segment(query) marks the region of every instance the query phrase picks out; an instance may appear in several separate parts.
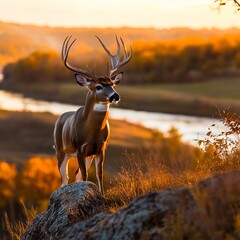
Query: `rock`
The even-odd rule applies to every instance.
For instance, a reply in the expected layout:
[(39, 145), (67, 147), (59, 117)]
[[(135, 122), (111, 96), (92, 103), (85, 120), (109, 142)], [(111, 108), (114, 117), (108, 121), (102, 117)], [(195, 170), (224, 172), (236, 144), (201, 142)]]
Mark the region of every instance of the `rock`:
[(65, 230), (75, 223), (86, 219), (100, 212), (107, 211), (108, 207), (107, 205), (107, 201), (98, 190), (97, 186), (90, 182), (82, 182), (80, 183), (74, 183), (60, 188), (53, 192), (50, 198), (49, 206), (47, 210), (41, 214), (38, 215), (29, 226), (24, 234), (21, 239), (24, 240), (30, 239), (33, 240), (56, 239), (60, 239), (63, 232)]
[(52, 194), (48, 210), (44, 213), (36, 217), (24, 235), (22, 239), (45, 239), (51, 237), (51, 239), (64, 239), (68, 240), (83, 239), (193, 239), (224, 239), (230, 236), (234, 239), (239, 239), (237, 233), (234, 228), (236, 222), (235, 215), (240, 212), (240, 169), (235, 171), (218, 175), (200, 182), (189, 188), (174, 189), (161, 192), (155, 192), (149, 193), (136, 199), (126, 207), (114, 213), (107, 212), (107, 201), (100, 194), (95, 186), (89, 183), (81, 183), (64, 187)]
[[(174, 214), (181, 201), (185, 200), (190, 206), (192, 202), (192, 197), (189, 193), (189, 189), (182, 189), (180, 190), (169, 190), (161, 193), (153, 192), (138, 198), (126, 207), (113, 214), (109, 214), (103, 218), (98, 215), (91, 218), (84, 222), (80, 222), (65, 231), (63, 235), (63, 239), (73, 240), (74, 239), (145, 239), (159, 239), (159, 235), (154, 230), (165, 226), (164, 219), (165, 215), (170, 213)], [(96, 224), (91, 223), (95, 220)], [(100, 217), (96, 222), (96, 218)]]

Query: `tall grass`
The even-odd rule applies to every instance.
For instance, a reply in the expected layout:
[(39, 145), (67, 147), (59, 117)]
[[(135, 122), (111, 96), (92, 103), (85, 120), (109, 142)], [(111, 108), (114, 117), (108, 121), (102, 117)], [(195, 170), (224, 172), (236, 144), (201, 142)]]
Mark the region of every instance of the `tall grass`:
[(227, 130), (214, 135), (210, 127), (205, 138), (199, 141), (200, 148), (189, 145), (181, 141), (181, 135), (173, 128), (169, 130), (168, 137), (156, 132), (153, 136), (153, 142), (150, 148), (141, 150), (138, 155), (124, 153), (127, 159), (128, 165), (124, 166), (115, 178), (111, 181), (110, 186), (107, 192), (107, 197), (113, 199), (120, 206), (126, 205), (134, 198), (150, 191), (161, 191), (165, 189), (183, 187), (189, 186), (216, 173), (221, 173), (238, 168), (240, 167), (240, 118), (237, 114), (231, 113), (229, 110), (219, 111), (219, 113), (223, 124)]
[(198, 143), (203, 147), (201, 149), (190, 146), (180, 141), (180, 136), (173, 128), (169, 133), (169, 137), (162, 139), (160, 135), (156, 137), (156, 141), (148, 151), (144, 150), (144, 155), (137, 155), (126, 153), (125, 155), (128, 160), (129, 165), (122, 168), (121, 172), (116, 176), (107, 192), (108, 198), (113, 199), (114, 203), (112, 208), (115, 210), (128, 204), (135, 198), (148, 192), (153, 191), (160, 191), (165, 189), (191, 186), (191, 192), (195, 202), (198, 207), (197, 213), (193, 211), (191, 215), (189, 211), (187, 202), (181, 202), (175, 213), (167, 214), (164, 219), (164, 229), (158, 227), (154, 230), (161, 239), (173, 240), (194, 239), (211, 239), (215, 240), (224, 239), (240, 239), (240, 190), (235, 183), (240, 179), (240, 175), (228, 175), (222, 183), (221, 189), (214, 187), (214, 183), (210, 187), (202, 188), (201, 185), (193, 184), (216, 173), (221, 173), (235, 169), (239, 169), (240, 165), (240, 151), (239, 147), (240, 127), (240, 120), (238, 115), (225, 110), (221, 112), (222, 122), (226, 127), (226, 131), (214, 135), (210, 129), (205, 138)]
[(153, 136), (153, 142), (150, 148), (143, 149), (136, 154), (125, 152), (125, 158), (127, 158), (128, 165), (124, 166), (115, 178), (111, 182), (106, 194), (108, 198), (114, 199), (114, 200), (119, 206), (123, 206), (127, 204), (136, 197), (151, 191), (161, 191), (165, 189), (189, 186), (193, 183), (211, 175), (207, 172), (196, 170), (198, 165), (198, 159), (201, 154), (201, 150), (198, 148), (181, 141), (181, 136), (176, 129), (173, 128), (168, 131), (168, 136), (165, 136), (156, 132)]
[[(128, 164), (122, 167), (120, 171), (115, 178), (110, 181), (106, 190), (106, 197), (112, 201), (112, 209), (116, 210), (128, 204), (135, 198), (148, 192), (190, 186), (195, 183), (216, 173), (220, 173), (234, 169), (239, 168), (240, 164), (240, 151), (239, 147), (240, 131), (240, 120), (238, 115), (226, 110), (221, 112), (222, 122), (226, 127), (226, 131), (214, 135), (210, 128), (205, 138), (199, 141), (201, 148), (190, 145), (182, 142), (181, 136), (175, 128), (170, 129), (167, 135), (157, 132), (152, 133), (152, 143), (146, 147), (142, 147), (137, 154), (125, 151), (124, 154)], [(206, 192), (199, 188), (192, 188), (192, 193), (194, 198), (200, 209), (200, 214), (198, 217), (202, 222), (201, 228), (204, 234), (198, 233), (198, 226), (191, 226), (186, 230), (183, 221), (183, 211), (185, 206), (180, 206), (176, 215), (166, 217), (165, 221), (168, 225), (169, 231), (166, 232), (165, 239), (185, 239), (190, 236), (194, 239), (234, 239), (240, 238), (240, 214), (239, 205), (234, 206), (230, 203), (240, 201), (239, 195), (237, 195), (234, 187), (227, 183), (222, 189), (217, 189), (213, 199)], [(5, 224), (8, 236), (12, 239), (19, 239), (26, 227), (37, 213), (33, 208), (29, 210), (22, 203), (26, 219), (24, 223), (20, 221), (12, 225), (9, 219), (5, 214)], [(231, 233), (228, 238), (226, 231)]]
[(37, 213), (37, 209), (33, 208), (34, 207), (28, 208), (26, 207), (25, 203), (21, 200), (20, 200), (23, 210), (24, 215), (23, 213), (24, 220), (22, 219), (18, 221), (12, 222), (11, 222), (6, 212), (4, 215), (4, 220), (3, 225), (5, 229), (5, 234), (3, 238), (3, 240), (10, 240), (8, 239), (15, 240), (20, 240), (27, 227), (32, 221), (34, 217), (35, 217)]
[(210, 176), (210, 173), (202, 171), (197, 171), (194, 169), (185, 169), (181, 171), (168, 167), (163, 161), (159, 160), (157, 165), (154, 158), (150, 156), (143, 158), (129, 154), (127, 156), (129, 160), (129, 166), (123, 167), (116, 177), (112, 180), (106, 194), (107, 198), (113, 199), (117, 207), (124, 206), (128, 204), (135, 198), (148, 192), (155, 191), (161, 191), (166, 189), (173, 188), (184, 187), (189, 186), (198, 181), (202, 179)]

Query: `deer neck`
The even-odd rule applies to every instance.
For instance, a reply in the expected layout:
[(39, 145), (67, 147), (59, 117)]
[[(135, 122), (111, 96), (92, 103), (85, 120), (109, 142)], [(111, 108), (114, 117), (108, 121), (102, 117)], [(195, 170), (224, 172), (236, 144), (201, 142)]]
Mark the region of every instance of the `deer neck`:
[(93, 111), (95, 112), (104, 113), (108, 112), (109, 108), (109, 105), (111, 104), (102, 102), (96, 102), (98, 103), (94, 103), (93, 107)]
[(103, 129), (105, 126), (108, 119), (109, 108), (110, 104), (109, 103), (101, 102), (97, 102), (93, 93), (91, 92), (90, 91), (87, 95), (86, 101), (84, 109), (84, 116), (86, 120), (90, 125), (94, 125), (95, 127), (99, 126), (100, 129)]

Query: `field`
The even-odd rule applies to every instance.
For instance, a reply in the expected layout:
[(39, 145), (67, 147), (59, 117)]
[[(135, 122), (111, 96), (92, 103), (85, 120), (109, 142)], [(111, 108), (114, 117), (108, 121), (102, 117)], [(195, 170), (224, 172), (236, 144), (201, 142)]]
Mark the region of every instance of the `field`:
[[(127, 205), (135, 198), (150, 191), (159, 191), (189, 186), (216, 173), (220, 173), (238, 168), (240, 164), (239, 153), (239, 120), (237, 115), (228, 115), (230, 130), (238, 137), (232, 152), (228, 152), (226, 141), (216, 138), (209, 132), (206, 139), (204, 151), (199, 148), (182, 142), (181, 137), (176, 129), (172, 129), (166, 134), (148, 129), (122, 121), (110, 120), (111, 132), (111, 138), (104, 167), (104, 185), (106, 196), (111, 202), (113, 211)], [(19, 239), (25, 228), (25, 222), (21, 218), (20, 222), (16, 222), (27, 207), (27, 222), (29, 223), (36, 213), (43, 211), (47, 208), (50, 194), (60, 186), (60, 177), (57, 168), (57, 163), (52, 146), (53, 142), (52, 133), (57, 116), (47, 113), (11, 112), (0, 110), (0, 147), (1, 151), (0, 160), (0, 184), (4, 190), (0, 195), (0, 212), (7, 212), (10, 220), (0, 221), (0, 229), (6, 229), (6, 223), (13, 223), (15, 227), (8, 227), (9, 234), (17, 234), (11, 239)], [(177, 111), (176, 107), (187, 108), (186, 102), (190, 104), (199, 98), (215, 104), (224, 102), (239, 103), (238, 96), (239, 83), (238, 79), (232, 79), (231, 84), (227, 84), (227, 80), (221, 80), (221, 84), (217, 84), (214, 80), (210, 82), (179, 85), (162, 85), (130, 86), (122, 85), (118, 88), (123, 100), (127, 99), (139, 109), (144, 110), (144, 106), (158, 107), (156, 106), (172, 107), (171, 111)], [(38, 97), (42, 99), (65, 101), (76, 104), (86, 94), (85, 90), (73, 84), (59, 84), (59, 87), (49, 86), (42, 87), (35, 85), (31, 85), (32, 93), (38, 92)], [(233, 234), (240, 228), (235, 221), (239, 215), (238, 207), (231, 215), (234, 220), (230, 223)], [(74, 179), (74, 172), (77, 166), (75, 161), (70, 160), (70, 182)], [(89, 170), (89, 180), (96, 182), (94, 167)], [(172, 104), (164, 106), (163, 101), (170, 98)], [(214, 227), (213, 234), (219, 236), (218, 231)], [(223, 226), (227, 226), (228, 220), (224, 220)], [(227, 137), (224, 132), (219, 137)], [(210, 223), (215, 225), (215, 217)], [(21, 206), (22, 200), (26, 206)], [(225, 235), (225, 229), (220, 234)], [(202, 109), (205, 114), (207, 109)], [(172, 228), (177, 228), (173, 223)], [(37, 97), (34, 93), (31, 97)], [(48, 90), (43, 94), (44, 89)], [(63, 97), (57, 100), (59, 96)]]
[[(57, 163), (53, 146), (53, 132), (54, 126), (57, 116), (47, 113), (17, 112), (13, 112), (0, 110), (0, 186), (4, 189), (0, 195), (0, 210), (1, 216), (4, 216), (4, 212), (7, 212), (12, 222), (22, 215), (23, 207), (18, 204), (23, 200), (27, 203), (27, 207), (34, 205), (38, 207), (38, 211), (42, 211), (47, 207), (49, 195), (60, 186), (60, 176), (57, 167)], [(126, 163), (126, 154), (135, 154), (142, 148), (147, 148), (154, 137), (154, 131), (122, 121), (114, 120), (110, 120), (111, 132), (111, 136), (106, 155), (104, 167), (105, 177), (105, 182), (109, 182)], [(69, 170), (70, 181), (74, 181), (74, 173), (77, 167), (77, 163), (76, 159), (71, 159)], [(95, 181), (94, 164), (90, 170), (89, 175), (90, 180)], [(0, 232), (4, 229), (3, 225), (3, 218), (1, 218), (0, 225)], [(49, 180), (52, 186), (49, 187)]]
[[(222, 114), (223, 122), (228, 129), (216, 135), (209, 129), (205, 139), (199, 141), (199, 147), (184, 143), (177, 129), (172, 128), (166, 134), (122, 121), (110, 119), (111, 135), (104, 166), (104, 183), (105, 195), (112, 204), (113, 211), (127, 205), (135, 198), (151, 191), (160, 191), (190, 186), (212, 175), (238, 169), (240, 165), (239, 141), (240, 137), (240, 70), (240, 29), (222, 30), (206, 30), (177, 29), (167, 30), (122, 28), (114, 29), (101, 29), (53, 28), (0, 23), (0, 34), (5, 35), (0, 40), (0, 50), (3, 54), (0, 58), (0, 68), (3, 72), (4, 79), (0, 84), (0, 89), (8, 91), (21, 93), (26, 97), (49, 101), (54, 101), (84, 106), (87, 89), (76, 84), (73, 75), (63, 66), (59, 55), (62, 42), (66, 35), (75, 34), (79, 41), (72, 50), (70, 62), (85, 66), (84, 58), (92, 67), (95, 62), (99, 68), (104, 69), (106, 64), (94, 35), (102, 35), (110, 49), (115, 49), (114, 34), (122, 35), (127, 45), (132, 44), (134, 51), (134, 56), (124, 72), (124, 78), (116, 88), (121, 97), (120, 103), (114, 107), (146, 111), (199, 116), (218, 117), (215, 113), (218, 109), (229, 109), (238, 114)], [(36, 209), (32, 217), (47, 208), (49, 197), (61, 184), (53, 144), (53, 130), (57, 116), (48, 113), (14, 112), (0, 110), (0, 186), (2, 190), (0, 194), (0, 215), (6, 212), (13, 223), (20, 219), (24, 231), (24, 211), (32, 208)], [(236, 239), (230, 236), (240, 236), (239, 197), (238, 202), (230, 214), (233, 219), (231, 229), (233, 235), (226, 235), (223, 230), (216, 239)], [(218, 236), (220, 227), (214, 224), (215, 219), (220, 219), (218, 214), (221, 208), (213, 218), (207, 216), (202, 221), (213, 226), (209, 233)], [(70, 182), (74, 180), (74, 172), (77, 167), (76, 160), (70, 159)], [(89, 171), (89, 180), (96, 182), (94, 166)], [(226, 193), (216, 190), (216, 195), (224, 201)], [(0, 234), (5, 228), (4, 221), (0, 220)], [(173, 224), (173, 229), (177, 231), (179, 226)], [(223, 226), (228, 226), (226, 219)], [(229, 136), (234, 136), (235, 140)]]
[[(239, 116), (227, 113), (225, 121), (229, 128), (226, 132), (233, 133), (237, 136), (236, 142), (232, 142), (232, 152), (226, 151), (227, 143), (223, 140), (219, 141), (226, 133), (221, 133), (219, 139), (208, 133), (209, 139), (206, 139), (204, 151), (182, 142), (181, 138), (176, 129), (171, 129), (167, 135), (120, 121), (111, 121), (112, 131), (112, 136), (105, 165), (105, 184), (106, 196), (112, 204), (111, 210), (114, 211), (128, 204), (135, 198), (150, 191), (159, 191), (189, 186), (216, 173), (220, 173), (239, 168), (240, 164), (239, 151)], [(50, 194), (58, 188), (60, 183), (56, 160), (51, 149), (52, 139), (52, 129), (56, 117), (48, 113), (11, 112), (0, 111), (1, 142), (0, 183), (4, 191), (1, 192), (0, 211), (6, 211), (13, 223), (23, 210), (29, 212), (26, 216), (28, 224), (37, 212), (41, 212), (47, 208)], [(228, 233), (232, 236), (239, 236), (239, 203), (235, 208), (231, 207), (228, 213), (231, 221), (224, 215), (221, 232), (218, 231), (217, 219), (222, 209), (217, 208), (217, 212), (214, 216), (203, 215), (204, 221), (208, 221), (211, 226), (211, 231), (207, 233), (203, 231), (203, 235), (222, 236), (211, 239), (220, 239)], [(25, 228), (25, 224), (22, 220), (15, 223), (15, 227), (8, 226), (8, 230), (13, 239), (19, 239)], [(176, 230), (177, 236), (182, 236), (178, 229), (182, 222), (170, 222), (169, 226)], [(226, 184), (226, 188), (234, 197), (237, 191)], [(204, 198), (199, 198), (200, 202), (207, 211), (208, 205)], [(9, 219), (0, 223), (1, 228), (6, 230), (6, 221), (9, 225)], [(224, 189), (220, 196), (224, 203), (226, 199), (223, 194), (227, 193)], [(10, 155), (14, 164), (4, 162)], [(93, 176), (94, 172), (90, 170), (90, 180), (96, 182)], [(20, 152), (23, 156), (22, 161), (16, 162)], [(198, 237), (198, 230), (190, 233)], [(70, 165), (71, 173), (77, 168)], [(27, 205), (23, 207), (20, 204), (24, 201)], [(237, 195), (235, 201), (240, 201)], [(220, 192), (216, 190), (214, 196)], [(230, 225), (230, 230), (225, 228)], [(199, 239), (210, 239), (208, 238), (195, 238)], [(33, 205), (36, 209), (29, 207)], [(18, 162), (18, 169), (15, 168)], [(210, 207), (213, 206), (211, 201)]]
[[(184, 114), (188, 115), (207, 116), (211, 116), (216, 110), (216, 106), (221, 109), (228, 108), (230, 105), (233, 112), (240, 112), (240, 96), (239, 92), (240, 86), (240, 79), (237, 78), (227, 79), (215, 79), (205, 82), (177, 84), (133, 85), (128, 85), (121, 83), (117, 86), (117, 90), (121, 96), (121, 102), (119, 103), (119, 107), (139, 110), (159, 112)], [(28, 85), (20, 84), (16, 87), (12, 85), (8, 86), (4, 85), (0, 88), (23, 93), (25, 96), (52, 101), (58, 101), (81, 105), (84, 104), (86, 94), (86, 90), (76, 85), (73, 79), (73, 83), (49, 84), (45, 86), (42, 84), (36, 84)], [(123, 81), (128, 81), (124, 79)]]
[[(50, 157), (54, 156), (55, 153), (52, 147), (53, 143), (53, 135), (54, 123), (58, 117), (48, 113), (13, 112), (0, 111), (0, 148), (1, 150), (0, 161), (5, 161), (16, 164), (18, 167), (22, 167), (25, 162), (30, 158), (35, 156)], [(142, 147), (148, 145), (153, 136), (153, 132), (145, 128), (122, 121), (114, 120), (110, 120), (111, 134), (110, 143), (107, 152), (105, 167), (108, 172), (118, 169), (121, 165), (124, 150), (127, 151), (133, 152)]]

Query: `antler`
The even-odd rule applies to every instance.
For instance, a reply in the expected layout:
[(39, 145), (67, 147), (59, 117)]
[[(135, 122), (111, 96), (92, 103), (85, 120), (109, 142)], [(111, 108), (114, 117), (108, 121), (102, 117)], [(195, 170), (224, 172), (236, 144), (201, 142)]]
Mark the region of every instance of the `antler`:
[(69, 45), (70, 40), (72, 36), (67, 36), (64, 41), (62, 47), (62, 60), (67, 68), (70, 70), (80, 74), (88, 78), (93, 80), (97, 78), (96, 77), (93, 69), (93, 71), (91, 74), (88, 70), (88, 68), (85, 70), (70, 65), (67, 61), (68, 56), (70, 49), (76, 40), (75, 38)]
[(116, 55), (112, 55), (110, 51), (107, 48), (100, 38), (97, 35), (96, 37), (99, 41), (107, 54), (109, 56), (112, 67), (112, 69), (109, 69), (109, 64), (107, 68), (107, 74), (109, 75), (110, 79), (111, 77), (119, 68), (123, 66), (129, 62), (132, 56), (132, 48), (130, 44), (130, 52), (128, 56), (126, 48), (124, 41), (120, 38), (123, 49), (123, 51), (124, 57), (122, 61), (120, 61), (121, 55), (121, 47), (117, 35), (116, 37), (117, 47), (117, 51)]

